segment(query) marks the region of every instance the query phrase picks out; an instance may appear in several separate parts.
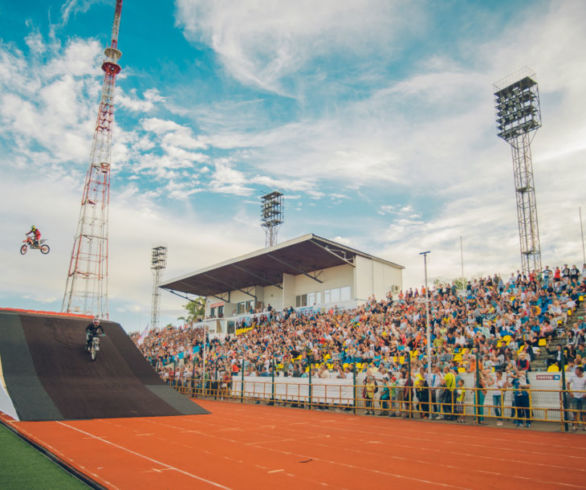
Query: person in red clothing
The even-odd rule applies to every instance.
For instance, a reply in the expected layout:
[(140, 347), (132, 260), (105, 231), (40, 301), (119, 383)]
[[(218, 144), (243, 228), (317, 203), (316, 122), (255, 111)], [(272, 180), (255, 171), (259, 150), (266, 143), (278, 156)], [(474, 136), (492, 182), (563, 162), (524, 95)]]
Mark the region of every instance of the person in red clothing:
[(519, 355), (519, 359), (517, 361), (517, 367), (519, 370), (526, 371), (530, 371), (530, 362), (525, 352), (521, 352)]
[(38, 246), (39, 245), (41, 237), (41, 233), (39, 229), (34, 225), (32, 225), (30, 231), (26, 233), (26, 236), (29, 237), (29, 235), (33, 235), (34, 246)]

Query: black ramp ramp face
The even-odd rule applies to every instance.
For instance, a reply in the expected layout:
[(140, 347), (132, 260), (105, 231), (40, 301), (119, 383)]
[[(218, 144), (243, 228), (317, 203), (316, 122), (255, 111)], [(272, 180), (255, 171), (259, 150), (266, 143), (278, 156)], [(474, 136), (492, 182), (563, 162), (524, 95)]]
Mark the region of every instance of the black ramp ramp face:
[(95, 361), (91, 361), (88, 353), (85, 349), (85, 327), (89, 321), (85, 319), (47, 315), (21, 314), (22, 333), (28, 347), (36, 375), (40, 384), (58, 412), (59, 416), (41, 414), (21, 420), (46, 420), (179, 415), (208, 413), (203, 409), (164, 384), (142, 356), (120, 325), (110, 322), (102, 323), (106, 336), (101, 338), (101, 348)]
[(20, 316), (15, 313), (0, 312), (0, 357), (2, 364), (3, 375), (8, 394), (20, 420), (62, 420), (63, 416), (42, 384), (37, 375), (21, 322)]

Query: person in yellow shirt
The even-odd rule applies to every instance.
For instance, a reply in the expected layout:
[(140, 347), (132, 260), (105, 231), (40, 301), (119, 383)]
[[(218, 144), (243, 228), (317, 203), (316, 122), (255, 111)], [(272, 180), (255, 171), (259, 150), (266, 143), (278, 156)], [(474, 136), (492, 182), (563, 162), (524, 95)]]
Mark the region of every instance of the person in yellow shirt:
[(452, 370), (447, 365), (444, 369), (444, 379), (443, 383), (444, 387), (443, 394), (443, 406), (444, 416), (446, 420), (454, 420), (454, 405), (455, 401), (454, 396), (454, 392), (456, 388), (456, 377)]
[(377, 383), (372, 375), (368, 375), (365, 381), (363, 392), (363, 397), (365, 401), (366, 411), (366, 415), (370, 414), (374, 415), (374, 400), (375, 394), (378, 390)]
[(456, 403), (457, 423), (464, 423), (465, 421), (464, 403), (466, 390), (464, 384), (464, 379), (460, 378), (458, 381), (458, 387), (455, 393)]

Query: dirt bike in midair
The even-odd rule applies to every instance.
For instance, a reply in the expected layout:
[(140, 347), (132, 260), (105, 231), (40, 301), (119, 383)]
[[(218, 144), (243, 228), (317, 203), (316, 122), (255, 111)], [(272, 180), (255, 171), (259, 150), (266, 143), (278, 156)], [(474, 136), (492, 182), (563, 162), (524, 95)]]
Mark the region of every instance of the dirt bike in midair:
[(25, 255), (29, 248), (35, 250), (39, 250), (43, 254), (47, 254), (50, 252), (50, 248), (45, 239), (41, 239), (38, 243), (30, 237), (27, 237), (23, 242), (20, 248), (21, 255)]

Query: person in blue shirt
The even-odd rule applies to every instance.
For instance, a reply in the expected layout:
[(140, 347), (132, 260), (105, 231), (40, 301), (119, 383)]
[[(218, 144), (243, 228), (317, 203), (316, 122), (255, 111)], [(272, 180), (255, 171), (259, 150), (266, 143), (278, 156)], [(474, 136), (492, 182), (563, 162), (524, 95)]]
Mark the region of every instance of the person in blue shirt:
[(522, 427), (523, 422), (527, 428), (531, 426), (530, 407), (529, 391), (530, 387), (530, 383), (525, 371), (518, 369), (516, 369), (512, 377), (511, 384), (513, 388), (513, 394), (514, 422), (517, 427)]

